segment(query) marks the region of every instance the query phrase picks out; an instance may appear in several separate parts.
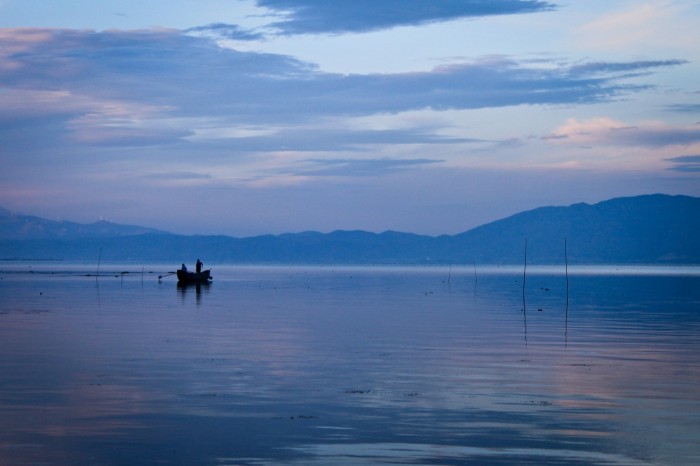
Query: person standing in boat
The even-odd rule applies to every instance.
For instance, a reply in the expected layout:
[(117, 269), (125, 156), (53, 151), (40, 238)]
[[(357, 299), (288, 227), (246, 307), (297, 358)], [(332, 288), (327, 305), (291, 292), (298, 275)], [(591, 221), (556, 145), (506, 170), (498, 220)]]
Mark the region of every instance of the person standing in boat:
[(183, 262), (181, 269), (183, 272), (187, 272), (187, 268), (185, 264)]
[(200, 274), (199, 273), (201, 272), (203, 264), (200, 260), (201, 259), (197, 259), (196, 266), (196, 273)]

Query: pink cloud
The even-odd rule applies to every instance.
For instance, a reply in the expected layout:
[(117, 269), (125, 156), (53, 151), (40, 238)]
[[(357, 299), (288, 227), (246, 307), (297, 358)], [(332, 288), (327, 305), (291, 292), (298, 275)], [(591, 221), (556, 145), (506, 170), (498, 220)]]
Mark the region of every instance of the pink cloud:
[(574, 118), (569, 119), (561, 126), (542, 138), (553, 143), (563, 144), (620, 146), (641, 147), (650, 147), (687, 146), (700, 143), (700, 125), (676, 126), (654, 121), (635, 124), (630, 124), (607, 117), (598, 117), (592, 119), (580, 121)]

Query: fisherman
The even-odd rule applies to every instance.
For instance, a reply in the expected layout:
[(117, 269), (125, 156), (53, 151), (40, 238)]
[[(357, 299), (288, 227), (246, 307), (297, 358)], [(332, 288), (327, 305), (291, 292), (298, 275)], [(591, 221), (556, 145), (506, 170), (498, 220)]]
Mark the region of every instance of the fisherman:
[(181, 269), (183, 272), (187, 272), (187, 268), (185, 264), (183, 262)]
[(197, 259), (196, 266), (196, 272), (197, 274), (201, 273), (202, 268), (203, 264), (200, 260), (201, 259)]

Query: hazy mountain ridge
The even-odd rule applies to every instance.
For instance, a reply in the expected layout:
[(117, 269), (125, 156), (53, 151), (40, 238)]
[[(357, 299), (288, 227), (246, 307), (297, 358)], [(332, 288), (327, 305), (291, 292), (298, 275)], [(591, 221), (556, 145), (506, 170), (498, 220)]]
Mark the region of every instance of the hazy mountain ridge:
[(129, 236), (153, 233), (160, 234), (165, 234), (166, 232), (151, 228), (132, 225), (122, 225), (103, 220), (90, 224), (83, 224), (67, 221), (56, 221), (34, 216), (15, 213), (0, 207), (0, 240), (50, 239), (65, 239), (69, 240), (81, 238), (125, 236)]
[(523, 257), (525, 238), (528, 243), (528, 257), (534, 261), (558, 263), (564, 260), (564, 239), (566, 238), (569, 260), (601, 263), (609, 262), (620, 263), (700, 263), (700, 198), (656, 194), (635, 197), (617, 198), (591, 205), (583, 203), (575, 204), (568, 207), (544, 207), (520, 213), (504, 219), (481, 226), (452, 238), (452, 245), (467, 248), (462, 257), (474, 257), (477, 262), (497, 262), (501, 257)]
[[(433, 264), (522, 263), (527, 239), (528, 263), (564, 263), (564, 238), (566, 238), (569, 263), (645, 263), (700, 264), (700, 198), (657, 194), (613, 199), (592, 205), (581, 203), (565, 207), (543, 207), (519, 213), (456, 235), (429, 236), (391, 231), (377, 234), (364, 231), (336, 231), (329, 233), (308, 232), (238, 238), (223, 236), (181, 236), (141, 227), (116, 225), (108, 222), (84, 225), (67, 222), (53, 222), (31, 217), (33, 224), (45, 225), (41, 236), (31, 229), (28, 236), (18, 238), (18, 229), (5, 228), (5, 218), (1, 219), (0, 258), (13, 259), (96, 260), (100, 250), (104, 260), (193, 262), (197, 257), (209, 262), (258, 263)], [(9, 238), (5, 230), (16, 236)]]

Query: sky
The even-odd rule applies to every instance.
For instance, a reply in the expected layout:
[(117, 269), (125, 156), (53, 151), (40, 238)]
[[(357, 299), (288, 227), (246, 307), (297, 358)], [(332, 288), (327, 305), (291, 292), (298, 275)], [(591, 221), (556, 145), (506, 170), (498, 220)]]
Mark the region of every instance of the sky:
[(431, 235), (454, 234), (528, 209), (652, 193), (700, 195), (700, 2), (687, 0), (601, 0), (579, 1), (497, 0), (197, 0), (113, 0), (0, 0), (0, 206), (17, 212), (85, 223), (101, 220), (148, 226), (182, 234), (221, 234), (237, 236), (335, 230), (400, 231)]

